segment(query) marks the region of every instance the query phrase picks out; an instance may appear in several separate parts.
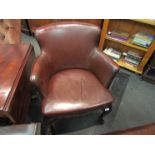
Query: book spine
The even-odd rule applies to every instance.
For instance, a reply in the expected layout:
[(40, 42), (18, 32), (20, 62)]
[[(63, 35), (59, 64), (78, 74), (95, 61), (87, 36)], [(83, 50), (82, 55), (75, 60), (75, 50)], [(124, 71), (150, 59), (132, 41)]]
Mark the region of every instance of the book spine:
[(133, 42), (132, 41), (133, 44), (141, 46), (145, 48), (148, 48), (148, 46), (142, 44), (135, 42), (137, 43)]
[(128, 37), (129, 36), (125, 36), (114, 34), (110, 34), (110, 36), (122, 38), (127, 39)]
[(151, 35), (150, 35), (142, 33), (138, 33), (134, 36), (137, 37), (148, 40), (153, 40), (155, 38)]
[(117, 36), (113, 36), (109, 35), (111, 36), (108, 35), (108, 37), (114, 39), (114, 40), (123, 41), (127, 41), (129, 39), (125, 38), (122, 38)]
[(129, 33), (125, 32), (123, 32), (119, 31), (121, 32), (113, 31), (112, 30), (111, 34), (114, 35), (125, 37), (129, 37)]
[(123, 59), (127, 62), (137, 65), (141, 62), (137, 61), (127, 58)]
[(144, 44), (149, 44), (153, 41), (149, 41), (143, 40), (139, 38), (135, 38), (134, 37), (133, 42), (138, 42)]
[(125, 57), (135, 60), (140, 61), (141, 59), (141, 58), (129, 55), (128, 55)]

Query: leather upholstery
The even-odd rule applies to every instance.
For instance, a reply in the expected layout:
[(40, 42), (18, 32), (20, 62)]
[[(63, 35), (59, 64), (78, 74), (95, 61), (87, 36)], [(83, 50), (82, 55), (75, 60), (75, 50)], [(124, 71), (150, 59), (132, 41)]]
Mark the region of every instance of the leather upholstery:
[(26, 124), (16, 125), (12, 125), (8, 126), (0, 127), (0, 135), (39, 135), (40, 133), (40, 124), (38, 123), (33, 123), (31, 124)]
[(83, 112), (100, 107), (104, 107), (104, 104), (108, 104), (112, 102), (112, 97), (110, 93), (105, 89), (97, 78), (90, 72), (85, 70), (77, 69), (70, 69), (62, 71), (61, 71), (55, 74), (50, 80), (48, 90), (48, 96), (44, 99), (43, 103), (43, 107), (42, 110), (44, 115), (55, 115), (53, 116), (64, 114), (62, 115), (69, 114), (73, 114)]
[[(90, 24), (74, 22), (62, 22), (44, 26), (36, 30), (36, 37), (40, 45), (41, 49), (41, 55), (37, 59), (33, 67), (32, 73), (30, 79), (40, 90), (44, 98), (42, 110), (45, 115), (56, 115), (79, 111), (84, 110), (96, 109), (112, 102), (112, 98), (109, 92), (106, 90), (119, 69), (118, 65), (115, 64), (112, 59), (105, 55), (101, 53), (98, 49), (98, 43), (100, 35), (100, 28), (94, 25)], [(79, 102), (82, 96), (84, 94), (84, 98)]]
[(21, 38), (21, 20), (15, 19), (0, 19), (0, 44), (3, 43), (16, 44), (20, 42)]

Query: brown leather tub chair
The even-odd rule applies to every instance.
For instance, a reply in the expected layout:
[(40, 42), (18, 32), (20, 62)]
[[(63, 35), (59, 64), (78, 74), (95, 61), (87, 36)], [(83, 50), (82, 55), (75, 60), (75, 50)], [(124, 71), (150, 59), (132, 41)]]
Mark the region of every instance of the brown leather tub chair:
[(4, 43), (7, 44), (16, 44), (20, 43), (21, 39), (21, 20), (19, 19), (0, 19), (0, 44)]
[(94, 110), (99, 109), (103, 109), (102, 117), (105, 111), (109, 111), (113, 100), (111, 93), (106, 89), (108, 88), (119, 69), (113, 60), (99, 51), (98, 47), (98, 43), (100, 35), (100, 28), (94, 25), (90, 24), (74, 22), (61, 22), (41, 27), (36, 30), (35, 34), (41, 48), (41, 53), (34, 64), (30, 79), (40, 91), (43, 96), (42, 107), (42, 112), (45, 117), (42, 125), (44, 133), (51, 128), (50, 124), (56, 119), (64, 117), (71, 116), (88, 112)]

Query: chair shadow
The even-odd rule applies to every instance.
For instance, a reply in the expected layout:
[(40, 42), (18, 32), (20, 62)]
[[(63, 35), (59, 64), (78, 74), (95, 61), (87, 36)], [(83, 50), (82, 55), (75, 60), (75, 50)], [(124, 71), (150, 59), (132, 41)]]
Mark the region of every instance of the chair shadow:
[(86, 114), (72, 117), (67, 118), (59, 120), (55, 125), (56, 129), (56, 134), (62, 134), (71, 132), (85, 129), (99, 124), (99, 116), (101, 115), (102, 111), (100, 110), (95, 110), (97, 111), (90, 112)]

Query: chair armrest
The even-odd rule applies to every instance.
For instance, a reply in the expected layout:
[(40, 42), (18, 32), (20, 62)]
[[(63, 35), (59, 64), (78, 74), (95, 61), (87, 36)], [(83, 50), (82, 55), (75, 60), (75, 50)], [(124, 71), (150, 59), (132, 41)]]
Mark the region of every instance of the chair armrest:
[(90, 70), (96, 75), (103, 85), (107, 88), (109, 87), (113, 79), (118, 72), (119, 70), (119, 66), (108, 56), (99, 50), (99, 49), (96, 48), (91, 52), (90, 57)]
[(49, 65), (48, 60), (46, 56), (47, 55), (41, 54), (36, 60), (34, 63), (31, 73), (30, 78), (31, 83), (38, 88), (38, 89), (42, 94), (44, 96), (46, 95), (48, 82), (50, 77), (50, 66), (49, 68), (50, 64)]

